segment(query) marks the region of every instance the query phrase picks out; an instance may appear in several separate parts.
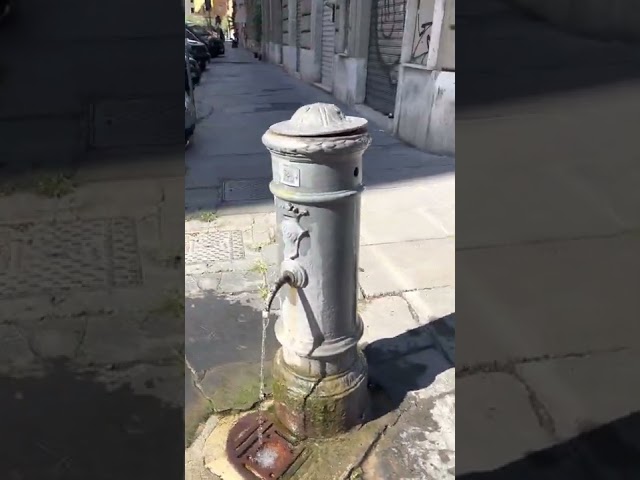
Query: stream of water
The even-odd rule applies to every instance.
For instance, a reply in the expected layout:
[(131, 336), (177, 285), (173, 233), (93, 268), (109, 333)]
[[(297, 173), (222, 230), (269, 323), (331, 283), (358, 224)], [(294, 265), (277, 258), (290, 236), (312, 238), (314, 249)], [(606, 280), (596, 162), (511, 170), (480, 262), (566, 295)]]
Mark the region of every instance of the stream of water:
[(269, 323), (269, 315), (268, 312), (262, 316), (262, 329), (261, 348), (259, 389), (258, 420), (259, 421), (258, 436), (259, 445), (262, 445), (263, 441), (263, 427), (265, 422), (263, 412), (263, 401), (265, 397), (265, 388), (264, 369), (266, 350), (266, 340), (267, 330)]

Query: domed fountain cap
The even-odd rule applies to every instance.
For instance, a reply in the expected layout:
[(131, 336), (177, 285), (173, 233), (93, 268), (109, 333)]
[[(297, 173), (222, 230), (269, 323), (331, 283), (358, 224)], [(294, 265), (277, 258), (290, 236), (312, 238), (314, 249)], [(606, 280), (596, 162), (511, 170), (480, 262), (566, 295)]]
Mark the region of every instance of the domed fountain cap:
[(335, 135), (347, 133), (360, 129), (366, 126), (368, 122), (364, 118), (345, 116), (341, 110), (335, 105), (326, 103), (315, 103), (299, 108), (289, 120), (277, 123), (271, 126), (270, 130), (277, 134), (296, 137), (311, 137), (318, 136)]

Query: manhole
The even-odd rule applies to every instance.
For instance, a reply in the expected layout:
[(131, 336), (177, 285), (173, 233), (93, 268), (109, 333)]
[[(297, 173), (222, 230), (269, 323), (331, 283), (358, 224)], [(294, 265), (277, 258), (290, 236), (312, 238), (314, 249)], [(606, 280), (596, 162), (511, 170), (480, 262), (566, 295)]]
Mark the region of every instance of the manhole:
[(276, 480), (286, 473), (303, 453), (304, 448), (296, 444), (289, 434), (276, 427), (265, 415), (262, 431), (262, 444), (259, 439), (259, 429), (261, 420), (258, 413), (252, 413), (241, 418), (231, 430), (227, 440), (227, 455), (231, 462), (239, 473), (247, 480)]
[(258, 178), (256, 179), (230, 180), (224, 182), (223, 197), (223, 202), (250, 202), (263, 200), (274, 199), (269, 189), (270, 178)]
[(141, 283), (141, 270), (138, 255), (136, 225), (132, 219), (115, 218), (111, 219), (92, 219), (53, 223), (0, 225), (0, 298), (14, 298), (79, 289), (101, 290), (114, 287), (125, 287)]
[(185, 235), (185, 264), (187, 265), (226, 261), (239, 260), (245, 257), (242, 232), (238, 230), (231, 231), (209, 231), (189, 233)]

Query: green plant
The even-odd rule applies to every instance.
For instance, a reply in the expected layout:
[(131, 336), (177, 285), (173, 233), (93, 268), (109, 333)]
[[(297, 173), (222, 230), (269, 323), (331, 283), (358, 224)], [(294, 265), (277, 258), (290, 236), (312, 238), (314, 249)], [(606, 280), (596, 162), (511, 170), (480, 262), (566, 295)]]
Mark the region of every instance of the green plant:
[(208, 211), (200, 213), (200, 220), (209, 223), (213, 222), (217, 219), (217, 215), (214, 212)]
[(262, 300), (265, 301), (266, 301), (268, 297), (270, 292), (268, 287), (265, 285), (261, 285), (259, 289), (259, 293)]
[(262, 275), (266, 275), (266, 274), (268, 270), (268, 265), (262, 260), (258, 260), (253, 266), (251, 269), (252, 272), (259, 273)]
[(51, 175), (43, 176), (36, 182), (36, 192), (41, 195), (54, 198), (58, 198), (72, 193), (75, 187), (71, 179), (67, 176), (63, 174), (55, 174)]

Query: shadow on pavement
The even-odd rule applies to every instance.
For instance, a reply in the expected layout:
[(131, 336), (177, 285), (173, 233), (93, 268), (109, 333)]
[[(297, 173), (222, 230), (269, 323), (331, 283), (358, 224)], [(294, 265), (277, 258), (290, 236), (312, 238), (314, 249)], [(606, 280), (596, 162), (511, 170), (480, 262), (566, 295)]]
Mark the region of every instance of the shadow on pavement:
[(184, 466), (180, 460), (183, 453), (183, 440), (179, 433), (182, 429), (183, 415), (181, 406), (170, 406), (154, 396), (137, 394), (127, 387), (111, 388), (93, 375), (76, 373), (63, 363), (48, 364), (44, 377), (26, 378), (0, 377), (0, 430), (4, 438), (0, 456), (0, 478), (8, 480), (31, 479), (63, 479), (68, 480), (144, 478), (169, 479), (181, 478)]
[(456, 476), (461, 480), (505, 480), (509, 479), (527, 480), (531, 479), (562, 480), (572, 478), (589, 480), (602, 479), (632, 480), (638, 478), (638, 458), (640, 458), (640, 445), (637, 440), (640, 436), (640, 412), (636, 412), (584, 433), (567, 441), (530, 454), (523, 458), (491, 471), (472, 473)]
[(429, 323), (407, 331), (395, 337), (378, 340), (366, 346), (364, 352), (368, 362), (370, 382), (372, 390), (372, 420), (376, 419), (398, 409), (402, 404), (409, 393), (424, 389), (430, 386), (441, 373), (454, 367), (442, 355), (434, 343), (434, 331), (453, 339), (455, 335), (455, 312)]

